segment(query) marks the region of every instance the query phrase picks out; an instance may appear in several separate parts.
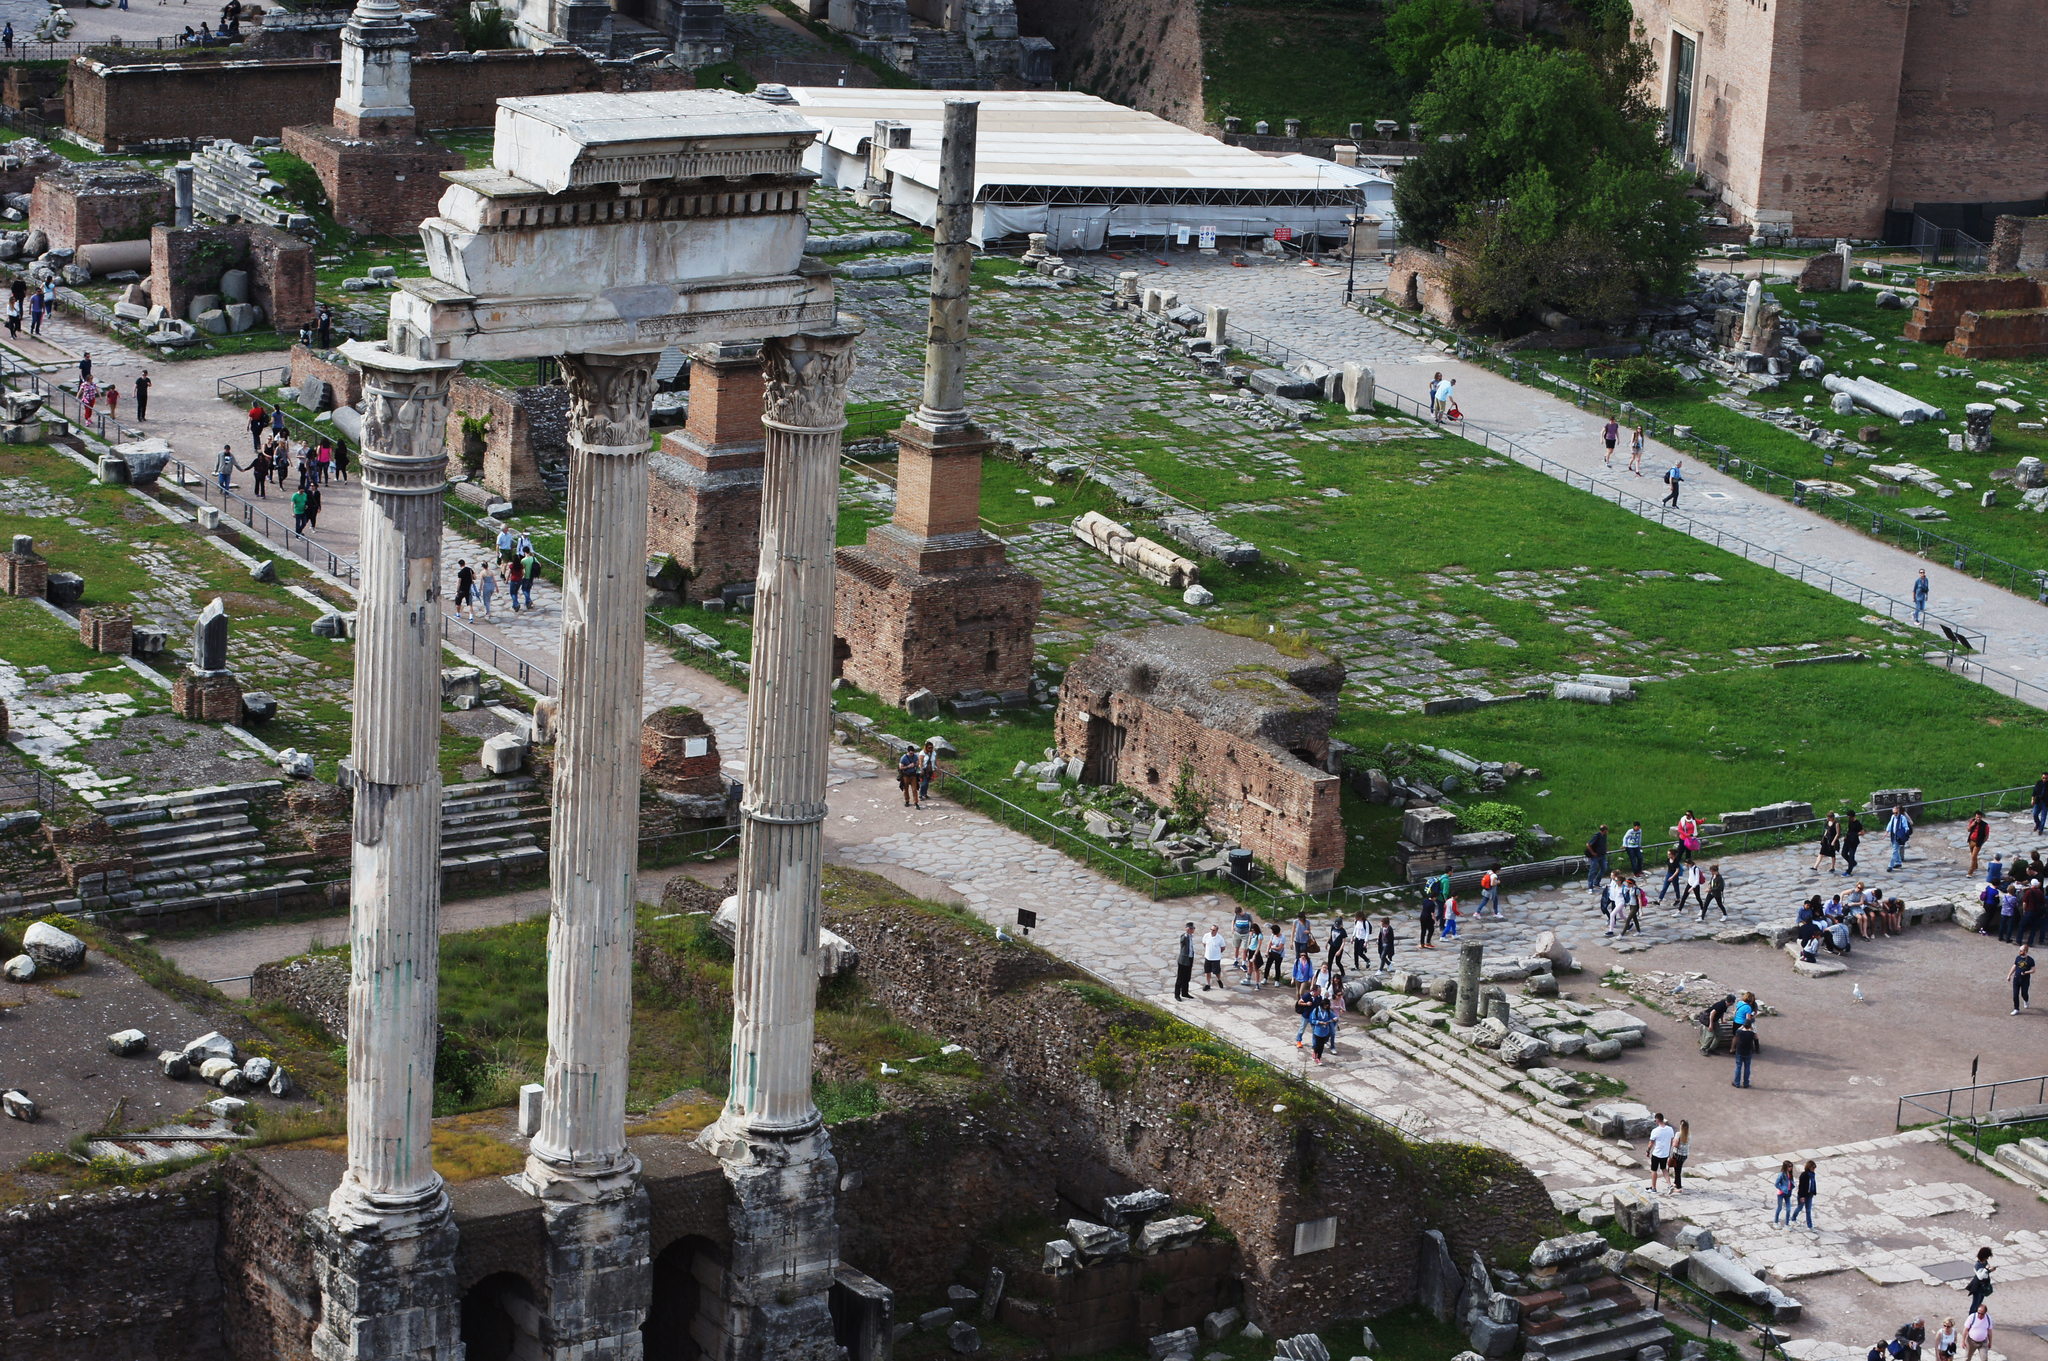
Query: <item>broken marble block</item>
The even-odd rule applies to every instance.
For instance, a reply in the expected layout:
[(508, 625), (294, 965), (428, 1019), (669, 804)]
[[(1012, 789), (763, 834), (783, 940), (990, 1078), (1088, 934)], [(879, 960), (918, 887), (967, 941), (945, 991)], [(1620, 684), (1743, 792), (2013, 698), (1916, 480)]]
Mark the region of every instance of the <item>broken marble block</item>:
[(25, 983), (33, 980), (36, 974), (36, 966), (34, 960), (25, 953), (8, 959), (4, 966), (0, 966), (0, 972), (9, 981)]
[(0, 1108), (8, 1117), (27, 1122), (33, 1122), (38, 1118), (39, 1110), (35, 1102), (18, 1089), (0, 1093)]
[(190, 1075), (190, 1066), (183, 1054), (175, 1050), (162, 1050), (156, 1057), (164, 1076), (173, 1079), (182, 1079)]
[(1137, 1254), (1148, 1256), (1164, 1251), (1176, 1250), (1192, 1245), (1205, 1229), (1205, 1221), (1196, 1216), (1180, 1216), (1149, 1221), (1140, 1230), (1133, 1245)]
[(181, 1050), (187, 1062), (195, 1067), (203, 1066), (208, 1060), (215, 1058), (225, 1059), (232, 1063), (237, 1058), (237, 1050), (233, 1042), (218, 1031), (213, 1031), (189, 1043)]
[(1067, 1237), (1073, 1244), (1084, 1263), (1113, 1259), (1127, 1254), (1130, 1246), (1128, 1234), (1106, 1226), (1072, 1218), (1066, 1225)]
[(121, 1056), (130, 1056), (140, 1053), (147, 1047), (147, 1037), (143, 1031), (131, 1028), (111, 1034), (107, 1038), (108, 1052)]
[(26, 928), (22, 937), (24, 951), (42, 972), (65, 972), (79, 967), (84, 961), (87, 947), (82, 940), (47, 922), (35, 922)]
[(247, 1111), (249, 1103), (239, 1098), (231, 1096), (224, 1096), (205, 1103), (205, 1108), (225, 1120), (237, 1120)]
[(265, 1057), (252, 1057), (242, 1066), (244, 1075), (252, 1085), (262, 1085), (267, 1083), (277, 1068), (275, 1061)]
[(282, 1098), (291, 1094), (294, 1085), (287, 1072), (281, 1067), (276, 1067), (272, 1072), (266, 1085), (271, 1095)]

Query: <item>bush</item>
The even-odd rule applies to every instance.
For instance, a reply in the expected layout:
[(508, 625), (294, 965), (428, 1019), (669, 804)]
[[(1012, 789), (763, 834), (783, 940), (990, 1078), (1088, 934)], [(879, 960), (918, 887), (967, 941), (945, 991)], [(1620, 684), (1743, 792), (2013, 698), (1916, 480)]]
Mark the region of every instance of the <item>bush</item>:
[(1669, 396), (1677, 390), (1679, 379), (1676, 370), (1653, 359), (1645, 356), (1615, 361), (1595, 359), (1589, 363), (1589, 380), (1594, 387), (1615, 397), (1630, 400)]
[(1497, 802), (1480, 802), (1469, 805), (1458, 814), (1459, 831), (1467, 832), (1509, 831), (1519, 833), (1527, 826), (1528, 818), (1523, 810), (1513, 805)]
[(465, 49), (472, 52), (514, 47), (512, 21), (503, 9), (495, 5), (481, 6), (471, 4), (456, 14), (453, 21), (458, 35)]

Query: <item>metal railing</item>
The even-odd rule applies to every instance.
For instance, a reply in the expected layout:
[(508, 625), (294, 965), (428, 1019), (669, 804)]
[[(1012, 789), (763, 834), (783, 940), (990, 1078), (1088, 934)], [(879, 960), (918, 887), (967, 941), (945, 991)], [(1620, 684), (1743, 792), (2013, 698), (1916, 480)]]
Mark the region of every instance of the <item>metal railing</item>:
[(1990, 688), (2001, 690), (2009, 688), (2014, 698), (2048, 708), (2048, 688), (1987, 666), (1978, 661), (1947, 651), (1939, 654), (1929, 653), (1927, 659), (1940, 662), (1944, 667)]
[[(275, 403), (261, 397), (259, 389), (289, 383), (290, 368), (265, 368), (220, 377), (216, 381), (216, 396), (224, 401), (234, 400), (236, 404), (260, 402), (275, 415)], [(343, 439), (340, 430), (331, 426), (325, 428), (287, 411), (283, 413), (289, 431), (305, 442)], [(244, 386), (235, 380), (255, 378), (253, 388)], [(276, 383), (268, 381), (270, 375), (277, 375)]]
[(243, 526), (314, 567), (344, 582), (353, 590), (358, 582), (358, 569), (354, 560), (343, 557), (231, 490), (220, 486), (218, 476), (203, 476), (175, 456), (167, 466), (176, 469), (180, 485), (187, 493), (196, 493), (203, 502), (220, 508), (224, 516), (239, 520)]
[[(1718, 472), (1740, 476), (1745, 483), (1862, 531), (1883, 542), (1895, 540), (1901, 548), (1950, 562), (1955, 570), (2004, 587), (2017, 594), (2033, 593), (2042, 603), (2048, 603), (2048, 569), (2029, 568), (1928, 529), (1922, 522), (1893, 515), (1829, 491), (1816, 483), (1832, 480), (1833, 465), (1826, 465), (1821, 476), (1802, 478), (1781, 472), (1715, 444), (1685, 426), (1631, 404), (1626, 418), (1642, 421), (1647, 430), (1668, 445), (1715, 459)], [(1579, 407), (1621, 418), (1623, 405), (1532, 365), (1537, 376), (1564, 387)], [(1509, 357), (1505, 362), (1510, 378), (1523, 383), (1522, 362)]]
[[(1983, 1131), (2013, 1124), (2048, 1120), (2048, 1086), (2048, 1076), (2036, 1076), (1925, 1091), (1899, 1096), (1895, 1113), (1895, 1129), (1904, 1129), (1904, 1110), (1910, 1106), (1942, 1123), (1944, 1137), (1954, 1140), (1959, 1124), (1970, 1128), (1973, 1153), (1981, 1158), (1981, 1138)], [(2023, 1108), (1998, 1107), (1998, 1093), (2001, 1088), (2022, 1093), (2028, 1085), (2034, 1086), (2033, 1101)], [(1958, 1113), (1954, 1108), (1958, 1093), (1968, 1093), (1970, 1107), (1966, 1113)], [(1980, 1117), (1977, 1096), (1979, 1092), (1987, 1093)], [(1938, 1109), (1933, 1103), (1937, 1097), (1942, 1102)]]
[(447, 613), (441, 615), (441, 633), (443, 640), (461, 648), (501, 672), (510, 675), (521, 684), (545, 696), (557, 696), (560, 690), (559, 680), (551, 673), (515, 653), (504, 649)]
[(125, 433), (102, 405), (97, 405), (89, 419), (76, 392), (37, 368), (10, 359), (0, 369), (0, 376), (26, 385), (30, 391), (42, 397), (46, 409), (106, 443), (119, 442)]
[[(1706, 1323), (1705, 1343), (1712, 1348), (1717, 1326), (1733, 1343), (1736, 1336), (1746, 1339), (1753, 1330), (1758, 1336), (1748, 1344), (1757, 1348), (1761, 1358), (1774, 1356), (1790, 1360), (1778, 1335), (1766, 1325), (1756, 1324), (1738, 1311), (1686, 1282), (1661, 1270), (1654, 1270), (1648, 1287), (1651, 1293), (1650, 1309), (1662, 1316), (1668, 1309)], [(1616, 1277), (1637, 1291), (1644, 1289), (1645, 1284), (1618, 1272)]]
[(1958, 228), (1942, 227), (1917, 214), (1913, 218), (1912, 248), (1919, 253), (1923, 265), (1942, 264), (1944, 253), (1951, 268), (1982, 270), (1987, 267), (1989, 247)]
[(21, 771), (0, 772), (0, 807), (18, 804), (32, 804), (41, 811), (47, 812), (55, 809), (61, 790), (56, 780), (32, 767)]

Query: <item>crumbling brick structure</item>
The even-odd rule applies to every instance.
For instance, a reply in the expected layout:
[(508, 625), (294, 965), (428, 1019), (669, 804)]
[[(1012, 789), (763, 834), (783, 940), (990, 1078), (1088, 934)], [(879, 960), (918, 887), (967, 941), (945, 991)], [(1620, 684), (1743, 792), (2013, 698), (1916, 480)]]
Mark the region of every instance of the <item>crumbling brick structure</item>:
[(243, 715), (242, 690), (238, 679), (230, 672), (201, 672), (186, 670), (173, 684), (173, 709), (180, 717), (193, 721), (240, 723)]
[(35, 553), (28, 535), (15, 535), (13, 550), (0, 555), (0, 584), (6, 595), (18, 597), (43, 598), (47, 592), (49, 566), (47, 560)]
[(1914, 312), (1903, 333), (1908, 340), (1944, 345), (1946, 353), (1962, 358), (2012, 358), (2048, 354), (2048, 281), (2021, 275), (1919, 280)]
[(642, 772), (661, 789), (687, 794), (723, 796), (722, 762), (715, 732), (700, 712), (686, 706), (674, 706), (654, 713), (644, 721), (642, 731)]
[[(362, 397), (362, 373), (334, 351), (323, 352), (295, 343), (290, 352), (289, 384), (303, 388), (309, 379), (321, 379), (333, 390), (333, 405), (359, 408)], [(450, 425), (459, 428), (459, 422), (451, 420)]]
[(1330, 889), (1344, 864), (1346, 842), (1340, 811), (1340, 779), (1328, 771), (1331, 730), (1344, 677), (1342, 665), (1311, 649), (1293, 656), (1262, 640), (1240, 637), (1201, 625), (1172, 625), (1107, 636), (1066, 672), (1055, 721), (1059, 753), (1083, 761), (1083, 782), (1127, 786), (1162, 807), (1170, 806), (1183, 776), (1209, 801), (1209, 823), (1282, 872), (1290, 883), (1314, 891)]
[(98, 171), (81, 167), (43, 174), (36, 180), (31, 196), (30, 225), (43, 230), (53, 248), (75, 247), (100, 242), (148, 239), (152, 226), (174, 220), (173, 186), (158, 176), (140, 172)]
[[(552, 495), (540, 474), (541, 455), (566, 452), (558, 438), (551, 438), (567, 400), (566, 388), (552, 386), (512, 389), (481, 379), (458, 375), (450, 381), (451, 411), (445, 430), (450, 475), (465, 474), (493, 501), (503, 500), (523, 509), (544, 509), (552, 506)], [(463, 417), (485, 421), (486, 429), (474, 439), (464, 428)], [(360, 399), (360, 375), (356, 375), (355, 397), (348, 404)]]
[(81, 644), (98, 652), (124, 656), (131, 652), (133, 620), (128, 608), (119, 606), (88, 606), (79, 612), (79, 635)]
[(1451, 298), (1448, 286), (1450, 263), (1446, 255), (1413, 247), (1403, 247), (1390, 267), (1383, 297), (1387, 302), (1410, 311), (1421, 311), (1444, 325), (1455, 324), (1458, 310)]
[(250, 274), (250, 300), (263, 308), (265, 318), (279, 331), (292, 331), (311, 323), (316, 317), (314, 248), (284, 231), (257, 224), (237, 224), (228, 226), (179, 228), (159, 225), (151, 233), (150, 299), (175, 317), (184, 318), (194, 296), (217, 292), (223, 272), (242, 268)]
[(1991, 273), (2010, 273), (2048, 270), (2048, 216), (2024, 217), (2007, 214), (1996, 219), (1987, 267)]
[(689, 575), (688, 595), (699, 600), (716, 595), (727, 584), (752, 581), (758, 571), (759, 527), (764, 452), (762, 363), (759, 344), (711, 344), (692, 350), (690, 402), (684, 428), (664, 435), (659, 452), (651, 456), (647, 540), (649, 555), (666, 554)]
[(282, 129), (283, 149), (307, 161), (325, 189), (334, 218), (344, 226), (361, 233), (414, 234), (422, 220), (435, 215), (438, 200), (447, 186), (440, 173), (464, 168), (464, 156), (424, 137), (410, 136), (394, 139), (358, 139), (333, 126), (301, 125)]

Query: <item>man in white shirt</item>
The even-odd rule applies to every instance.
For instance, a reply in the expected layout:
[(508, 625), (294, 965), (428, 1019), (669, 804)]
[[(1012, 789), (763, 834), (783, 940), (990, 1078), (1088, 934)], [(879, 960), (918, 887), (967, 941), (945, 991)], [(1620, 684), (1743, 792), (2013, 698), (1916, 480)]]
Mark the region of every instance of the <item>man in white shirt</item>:
[(1221, 988), (1221, 963), (1225, 946), (1225, 937), (1213, 923), (1204, 941), (1204, 976), (1203, 991), (1209, 991), (1213, 985)]
[(1648, 1147), (1651, 1180), (1647, 1189), (1653, 1194), (1658, 1191), (1658, 1179), (1668, 1166), (1676, 1132), (1666, 1121), (1662, 1113), (1657, 1113), (1655, 1125), (1650, 1135)]

